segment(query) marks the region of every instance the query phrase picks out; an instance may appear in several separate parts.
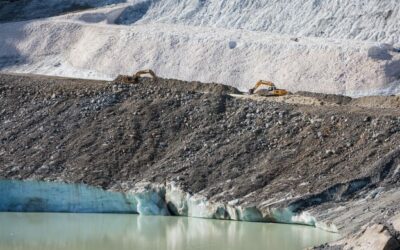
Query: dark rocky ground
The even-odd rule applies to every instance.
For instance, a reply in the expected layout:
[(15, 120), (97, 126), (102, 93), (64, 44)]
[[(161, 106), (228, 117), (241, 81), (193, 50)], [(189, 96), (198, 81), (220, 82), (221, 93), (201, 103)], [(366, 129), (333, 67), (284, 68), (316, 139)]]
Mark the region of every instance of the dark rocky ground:
[[(175, 80), (142, 78), (136, 84), (36, 76), (4, 75), (0, 76), (0, 177), (8, 179), (25, 179), (54, 180), (75, 183), (83, 183), (108, 189), (113, 187), (124, 191), (123, 182), (135, 183), (145, 180), (158, 183), (175, 180), (189, 193), (201, 193), (213, 201), (227, 202), (235, 199), (244, 204), (254, 204), (262, 209), (266, 202), (275, 206), (291, 205), (298, 211), (309, 211), (319, 219), (333, 221), (344, 234), (354, 232), (369, 221), (385, 221), (400, 211), (399, 204), (393, 202), (399, 192), (400, 136), (400, 101), (398, 97), (352, 99), (345, 97), (300, 93), (286, 98), (296, 101), (277, 101), (273, 98), (234, 97), (229, 94), (239, 94), (236, 89), (221, 85), (183, 82)], [(312, 98), (319, 105), (305, 105), (302, 99)], [(345, 211), (336, 209), (345, 206)]]

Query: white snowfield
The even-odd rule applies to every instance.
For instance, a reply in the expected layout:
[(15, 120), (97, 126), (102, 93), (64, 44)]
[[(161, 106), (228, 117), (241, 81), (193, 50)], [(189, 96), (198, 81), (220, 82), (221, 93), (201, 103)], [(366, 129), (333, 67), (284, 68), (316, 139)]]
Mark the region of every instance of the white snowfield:
[(120, 74), (130, 74), (140, 69), (151, 68), (161, 77), (229, 84), (243, 90), (253, 86), (258, 79), (272, 80), (280, 87), (295, 91), (301, 90), (355, 96), (400, 94), (400, 3), (394, 0), (334, 0), (328, 1), (320, 0), (252, 0), (152, 0), (148, 1), (132, 1), (45, 19), (0, 24), (0, 70), (4, 71), (102, 79), (111, 79)]

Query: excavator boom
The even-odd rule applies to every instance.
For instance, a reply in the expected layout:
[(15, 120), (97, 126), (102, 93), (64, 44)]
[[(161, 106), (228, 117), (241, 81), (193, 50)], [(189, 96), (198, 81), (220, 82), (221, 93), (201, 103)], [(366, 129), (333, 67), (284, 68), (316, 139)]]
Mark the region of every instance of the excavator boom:
[(114, 80), (117, 81), (118, 81), (129, 84), (136, 83), (140, 77), (142, 77), (145, 75), (150, 75), (151, 78), (155, 80), (157, 79), (157, 77), (153, 70), (147, 69), (145, 70), (141, 70), (137, 72), (134, 75), (130, 76), (124, 75), (120, 75)]
[(269, 86), (275, 88), (277, 87), (274, 85), (275, 84), (269, 81), (259, 80), (256, 84), (254, 88), (256, 89), (261, 86)]
[(146, 74), (150, 75), (153, 79), (156, 79), (157, 77), (155, 73), (151, 69), (147, 69), (145, 70), (141, 70), (137, 72), (134, 76), (138, 78), (141, 77), (143, 76), (141, 75), (146, 75)]

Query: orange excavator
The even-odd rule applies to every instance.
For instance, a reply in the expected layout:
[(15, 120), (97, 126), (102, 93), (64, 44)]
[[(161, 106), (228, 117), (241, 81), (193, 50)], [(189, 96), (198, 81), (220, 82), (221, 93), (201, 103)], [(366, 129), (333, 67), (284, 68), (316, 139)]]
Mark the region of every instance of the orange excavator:
[(254, 87), (249, 90), (249, 94), (252, 95), (254, 94), (262, 96), (283, 96), (288, 94), (288, 91), (284, 89), (278, 89), (275, 85), (275, 84), (269, 81), (259, 80)]

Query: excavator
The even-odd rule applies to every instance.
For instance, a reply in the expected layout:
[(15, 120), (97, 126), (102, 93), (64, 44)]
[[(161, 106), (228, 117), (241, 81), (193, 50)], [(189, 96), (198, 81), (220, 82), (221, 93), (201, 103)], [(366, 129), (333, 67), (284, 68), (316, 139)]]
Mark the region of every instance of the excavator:
[(252, 95), (254, 94), (262, 96), (283, 96), (288, 94), (288, 91), (284, 89), (278, 89), (275, 85), (275, 84), (269, 81), (259, 80), (255, 85), (253, 88), (249, 89), (249, 94)]
[(145, 75), (149, 75), (151, 78), (156, 79), (157, 79), (157, 77), (153, 70), (147, 69), (145, 70), (141, 70), (137, 72), (132, 76), (121, 75), (116, 78), (116, 81), (120, 81), (124, 83), (136, 83), (139, 78)]
[[(284, 89), (278, 89), (275, 85), (275, 84), (269, 81), (260, 80), (255, 84), (254, 88), (249, 89), (249, 94), (251, 95), (270, 96), (283, 96), (288, 94), (288, 91)], [(155, 80), (157, 79), (157, 78), (156, 74), (151, 69), (147, 69), (145, 70), (141, 70), (137, 72), (132, 76), (121, 75), (116, 78), (115, 81), (119, 81), (125, 83), (137, 83), (138, 79), (143, 76), (146, 75), (151, 75), (149, 76)]]

